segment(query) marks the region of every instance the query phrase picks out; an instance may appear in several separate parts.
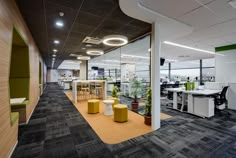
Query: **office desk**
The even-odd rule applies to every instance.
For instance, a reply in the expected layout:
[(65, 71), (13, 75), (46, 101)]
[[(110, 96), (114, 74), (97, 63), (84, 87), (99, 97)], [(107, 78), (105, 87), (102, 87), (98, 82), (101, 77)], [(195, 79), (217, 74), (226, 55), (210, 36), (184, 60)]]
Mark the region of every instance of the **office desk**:
[[(200, 108), (200, 110), (198, 109), (202, 106), (203, 108), (201, 109), (205, 109), (204, 108), (203, 106), (199, 104), (199, 102), (194, 102), (194, 95), (202, 96), (204, 97), (208, 97), (210, 96), (221, 92), (221, 90), (209, 90), (211, 89), (195, 90), (187, 91), (181, 88), (167, 88), (167, 91), (173, 92), (173, 109), (174, 109), (178, 110), (183, 111), (183, 109), (185, 101), (186, 95), (187, 97), (187, 103), (188, 111), (186, 112), (193, 114), (203, 117), (208, 117), (212, 116), (212, 112), (214, 116), (214, 109), (214, 108), (212, 109), (213, 104), (211, 100), (211, 105), (205, 105), (210, 107), (207, 108), (210, 109), (209, 115), (205, 114), (203, 110), (202, 113)], [(177, 108), (178, 100), (177, 95), (178, 97), (178, 93), (182, 93), (182, 104), (181, 109), (179, 109)]]

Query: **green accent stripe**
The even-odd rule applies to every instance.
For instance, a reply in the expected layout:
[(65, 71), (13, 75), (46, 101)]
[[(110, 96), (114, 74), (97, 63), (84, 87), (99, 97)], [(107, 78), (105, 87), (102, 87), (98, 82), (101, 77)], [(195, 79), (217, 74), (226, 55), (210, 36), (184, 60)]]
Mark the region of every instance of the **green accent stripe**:
[(230, 50), (236, 49), (236, 44), (231, 44), (233, 45), (229, 45), (218, 47), (215, 48), (215, 52), (225, 51)]

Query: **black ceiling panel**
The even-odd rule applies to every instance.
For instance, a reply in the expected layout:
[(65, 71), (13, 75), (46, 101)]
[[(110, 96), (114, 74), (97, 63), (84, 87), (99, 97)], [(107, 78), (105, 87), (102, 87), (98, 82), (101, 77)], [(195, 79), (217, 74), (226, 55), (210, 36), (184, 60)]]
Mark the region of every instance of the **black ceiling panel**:
[[(107, 35), (115, 34), (119, 34), (127, 36), (129, 40), (132, 40), (151, 31), (151, 25), (147, 23), (129, 17), (122, 12), (119, 6), (118, 0), (16, 0), (20, 10), (44, 59), (47, 66), (51, 69), (53, 49), (58, 49), (56, 60), (54, 64), (54, 68), (57, 68), (63, 60), (70, 59), (77, 59), (69, 55), (72, 53), (86, 55), (86, 50), (81, 48), (86, 48), (86, 44), (81, 42), (86, 36), (102, 38)], [(102, 43), (98, 45), (92, 45), (93, 48), (99, 48), (104, 50), (105, 52), (112, 49), (113, 47), (103, 45)], [(64, 27), (59, 28), (54, 24), (58, 20), (64, 21)], [(59, 45), (52, 43), (56, 39), (60, 41)], [(64, 17), (59, 16), (59, 12), (64, 12)]]

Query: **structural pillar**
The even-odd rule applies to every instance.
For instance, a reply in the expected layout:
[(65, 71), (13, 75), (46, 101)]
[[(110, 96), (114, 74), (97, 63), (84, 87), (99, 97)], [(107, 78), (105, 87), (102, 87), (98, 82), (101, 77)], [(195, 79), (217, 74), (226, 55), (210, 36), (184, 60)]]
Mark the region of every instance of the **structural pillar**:
[(200, 61), (200, 85), (203, 85), (203, 79), (202, 66), (202, 58)]
[(160, 24), (159, 26), (156, 22), (152, 24), (152, 28), (151, 45), (151, 80), (152, 98), (152, 129), (155, 130), (159, 128), (160, 128), (160, 52), (161, 48), (160, 33)]
[(86, 80), (87, 79), (87, 75), (88, 71), (86, 70), (88, 70), (87, 66), (88, 68), (87, 60), (82, 60), (80, 64), (80, 80)]
[(168, 77), (170, 81), (171, 79), (171, 63), (169, 63), (168, 66)]

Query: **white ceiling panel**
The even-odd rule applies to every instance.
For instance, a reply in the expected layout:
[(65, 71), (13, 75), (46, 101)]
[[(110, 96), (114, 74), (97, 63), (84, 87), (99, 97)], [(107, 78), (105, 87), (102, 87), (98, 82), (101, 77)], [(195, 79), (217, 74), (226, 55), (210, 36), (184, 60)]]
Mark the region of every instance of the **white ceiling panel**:
[(204, 28), (209, 27), (218, 23), (220, 23), (224, 20), (223, 19), (218, 17), (212, 12), (206, 8), (205, 7), (201, 7), (181, 17), (177, 18), (180, 21), (184, 23), (192, 26), (196, 29)]
[[(231, 33), (236, 32), (236, 19), (231, 20), (227, 21), (226, 22), (215, 25), (214, 28), (215, 28), (221, 32), (222, 33), (227, 34)], [(236, 8), (235, 11), (236, 13)]]
[(236, 18), (236, 9), (234, 9), (230, 4), (229, 6), (229, 2), (228, 4), (229, 0), (216, 0), (211, 3), (207, 4), (207, 8), (208, 7), (212, 10), (213, 10), (216, 15), (224, 19), (225, 21)]
[(151, 9), (161, 14), (171, 18), (176, 18), (185, 14), (201, 6), (201, 5), (194, 0), (141, 0), (141, 3), (144, 4), (146, 5), (144, 6), (149, 6), (150, 8)]

